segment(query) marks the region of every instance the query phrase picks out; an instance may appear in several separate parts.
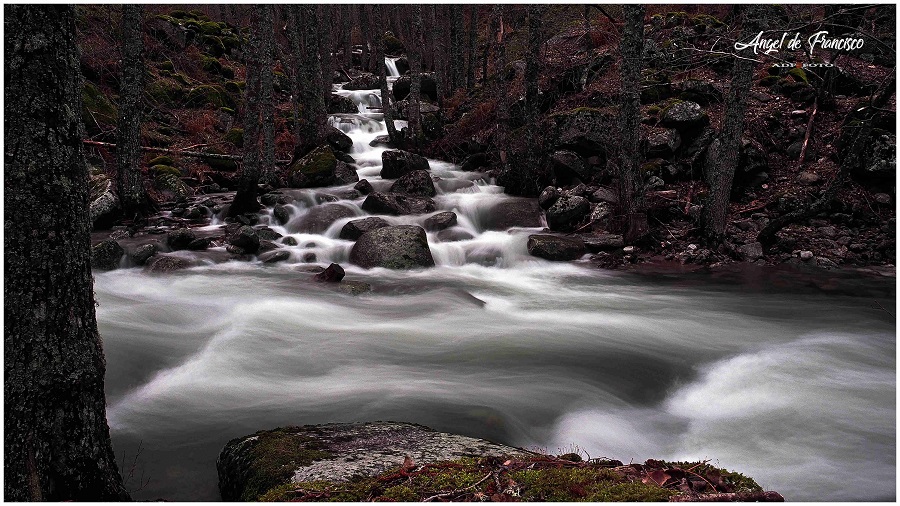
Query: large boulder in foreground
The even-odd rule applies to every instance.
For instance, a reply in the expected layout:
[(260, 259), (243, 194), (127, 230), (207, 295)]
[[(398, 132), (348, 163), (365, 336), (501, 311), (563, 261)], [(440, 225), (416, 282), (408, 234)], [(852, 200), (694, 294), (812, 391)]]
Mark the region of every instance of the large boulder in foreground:
[(430, 165), (426, 158), (416, 154), (401, 150), (387, 150), (382, 153), (382, 169), (380, 174), (383, 179), (396, 179), (416, 170), (421, 170), (426, 171), (430, 170)]
[(529, 253), (534, 256), (554, 261), (559, 261), (576, 260), (586, 253), (585, 242), (579, 238), (563, 237), (543, 234), (529, 236), (527, 246)]
[(295, 483), (315, 481), (344, 482), (355, 476), (371, 477), (402, 466), (407, 455), (417, 466), (441, 461), (456, 460), (465, 457), (525, 457), (531, 453), (521, 449), (470, 437), (438, 432), (420, 425), (397, 422), (366, 423), (310, 425), (262, 431), (229, 441), (220, 454), (217, 463), (220, 493), (224, 501), (255, 501), (272, 489)]
[(402, 225), (378, 228), (364, 233), (356, 242), (350, 252), (349, 259), (351, 263), (366, 268), (382, 267), (393, 269), (407, 269), (421, 267), (430, 267), (435, 265), (434, 260), (427, 242), (427, 237), (424, 229), (417, 226)]

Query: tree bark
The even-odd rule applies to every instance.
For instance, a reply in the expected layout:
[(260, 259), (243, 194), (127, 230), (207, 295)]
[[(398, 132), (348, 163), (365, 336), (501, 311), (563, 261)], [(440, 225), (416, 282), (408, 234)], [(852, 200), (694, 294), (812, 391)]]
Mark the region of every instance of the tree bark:
[(411, 48), (408, 48), (411, 77), (410, 95), (408, 102), (410, 107), (408, 124), (409, 134), (406, 138), (418, 152), (422, 139), (422, 130), (420, 113), (421, 105), (421, 72), (422, 60), (421, 56), (422, 38), (422, 6), (417, 4), (413, 8), (413, 34)]
[[(388, 87), (387, 76), (387, 70), (385, 65), (380, 66), (379, 78), (381, 94), (381, 104), (385, 122), (391, 144), (396, 147), (400, 147), (402, 143), (395, 126), (393, 119), (393, 114), (391, 102), (391, 94)], [(373, 6), (362, 6), (363, 9), (374, 9), (374, 14), (372, 17), (376, 20), (376, 25), (380, 26), (384, 25), (386, 5), (375, 5)], [(377, 45), (377, 57), (383, 60), (386, 49), (386, 45), (383, 36)]]
[(107, 426), (104, 390), (105, 362), (96, 320), (90, 262), (90, 236), (88, 174), (82, 143), (81, 104), (81, 80), (76, 42), (75, 7), (66, 5), (7, 5), (5, 13), (5, 202), (4, 365), (4, 498), (8, 501), (98, 501), (129, 500), (117, 467)]
[(308, 4), (298, 4), (290, 6), (294, 11), (295, 19), (299, 21), (294, 27), (304, 38), (304, 45), (298, 77), (299, 99), (302, 112), (294, 157), (298, 159), (311, 151), (322, 142), (327, 117), (324, 99), (322, 73), (320, 60), (318, 24), (320, 20), (315, 6)]
[(244, 97), (244, 129), (243, 162), (240, 166), (238, 188), (228, 214), (232, 216), (258, 211), (260, 207), (257, 197), (260, 174), (262, 134), (260, 120), (261, 109), (262, 75), (264, 71), (262, 33), (265, 29), (266, 7), (258, 3), (252, 9), (251, 13), (249, 46), (246, 58), (246, 83)]
[(261, 50), (260, 113), (262, 120), (262, 148), (260, 182), (276, 187), (280, 186), (275, 166), (274, 115), (273, 63), (275, 47), (274, 40), (274, 6), (266, 3), (262, 8), (262, 15), (261, 24), (262, 32), (260, 36)]
[(453, 95), (462, 85), (463, 79), (464, 64), (463, 39), (463, 7), (460, 5), (450, 5), (450, 34), (449, 75), (447, 91), (446, 93), (448, 97)]
[(475, 83), (475, 66), (477, 65), (476, 56), (477, 34), (477, 19), (478, 5), (471, 5), (469, 12), (469, 22), (467, 50), (466, 89), (470, 91), (474, 89)]
[(496, 86), (495, 90), (496, 110), (496, 141), (501, 169), (506, 167), (507, 159), (509, 124), (509, 115), (507, 97), (507, 88), (505, 80), (504, 71), (506, 64), (505, 44), (503, 35), (504, 29), (503, 17), (506, 5), (496, 3), (493, 7), (492, 31), (494, 44)]
[(144, 67), (142, 58), (143, 44), (141, 28), (142, 6), (135, 4), (124, 4), (122, 8), (122, 73), (119, 114), (116, 141), (119, 148), (117, 152), (117, 191), (124, 216), (130, 218), (147, 216), (152, 207), (148, 198), (140, 165), (140, 130), (142, 118), (143, 77)]
[(621, 141), (620, 157), (618, 167), (619, 197), (622, 209), (624, 236), (625, 243), (632, 243), (644, 237), (648, 231), (647, 217), (644, 211), (644, 204), (642, 182), (639, 171), (641, 159), (640, 146), (640, 78), (642, 61), (644, 9), (642, 5), (631, 4), (623, 6), (625, 21), (625, 27), (620, 48), (622, 60), (621, 71), (621, 87), (622, 104), (619, 118)]
[[(747, 97), (751, 88), (754, 63), (750, 58), (735, 58), (733, 66), (731, 83), (726, 102), (722, 129), (719, 136), (710, 147), (708, 153), (716, 153), (715, 157), (707, 155), (708, 161), (705, 174), (709, 190), (709, 195), (701, 213), (701, 222), (705, 241), (711, 246), (717, 246), (723, 238), (728, 215), (728, 210), (734, 174), (738, 164), (743, 131)], [(742, 34), (746, 36), (756, 32), (752, 5), (745, 7)]]
[(345, 4), (342, 8), (342, 13), (344, 21), (344, 26), (342, 32), (342, 44), (343, 48), (342, 57), (342, 64), (344, 69), (349, 69), (352, 64), (352, 42), (351, 38), (352, 34), (352, 6)]
[(319, 25), (321, 65), (320, 80), (318, 91), (321, 96), (321, 103), (323, 107), (315, 112), (320, 115), (317, 118), (323, 128), (326, 121), (325, 99), (331, 94), (334, 67), (333, 50), (332, 23), (334, 15), (334, 5), (324, 4), (320, 7)]

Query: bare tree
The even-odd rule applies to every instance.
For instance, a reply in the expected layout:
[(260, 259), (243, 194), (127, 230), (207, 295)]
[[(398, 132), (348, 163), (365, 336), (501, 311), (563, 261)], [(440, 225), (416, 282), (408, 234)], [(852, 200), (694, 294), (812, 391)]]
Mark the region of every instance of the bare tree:
[(503, 19), (505, 8), (504, 4), (495, 4), (492, 10), (492, 33), (494, 44), (495, 68), (496, 79), (495, 96), (497, 110), (496, 115), (497, 124), (495, 140), (499, 155), (500, 167), (505, 168), (507, 161), (509, 126), (509, 114), (507, 98), (507, 88), (503, 69), (506, 67), (506, 59), (504, 37), (504, 23)]
[(477, 64), (476, 59), (477, 31), (477, 19), (478, 5), (471, 5), (469, 9), (469, 20), (467, 44), (466, 90), (473, 90), (475, 81), (475, 68)]
[(140, 139), (140, 130), (142, 118), (142, 103), (144, 66), (142, 57), (143, 43), (141, 27), (142, 7), (136, 4), (124, 4), (122, 8), (122, 73), (119, 114), (116, 136), (117, 172), (117, 191), (124, 215), (128, 219), (136, 217), (145, 217), (151, 209), (151, 204), (148, 198), (140, 165), (141, 152)]
[(260, 57), (261, 61), (260, 94), (259, 99), (262, 133), (262, 149), (260, 182), (277, 187), (279, 183), (275, 165), (274, 124), (274, 111), (273, 63), (275, 50), (274, 37), (274, 6), (265, 4), (263, 11), (263, 19), (261, 19), (262, 31), (260, 35)]
[(6, 216), (4, 222), (5, 273), (4, 292), (4, 498), (8, 501), (99, 501), (130, 500), (118, 471), (107, 425), (104, 389), (105, 362), (97, 326), (90, 263), (90, 235), (88, 175), (82, 144), (84, 130), (78, 112), (81, 108), (81, 79), (76, 39), (74, 5), (7, 5), (4, 18), (5, 59), (4, 188)]
[[(402, 143), (393, 120), (393, 112), (391, 102), (391, 95), (388, 87), (386, 66), (383, 63), (379, 68), (379, 78), (381, 94), (381, 99), (383, 114), (391, 144), (400, 147)], [(374, 17), (377, 26), (383, 26), (385, 17), (386, 5), (375, 5), (373, 6), (363, 6), (362, 9), (374, 9)], [(377, 46), (377, 56), (383, 61), (386, 48), (385, 38), (381, 37)]]
[(421, 107), (421, 75), (422, 61), (421, 52), (423, 31), (422, 26), (422, 6), (417, 4), (413, 8), (413, 31), (412, 43), (408, 49), (410, 63), (411, 81), (410, 92), (408, 101), (409, 105), (408, 124), (409, 132), (405, 140), (410, 143), (418, 150), (422, 142)]
[(640, 140), (640, 80), (643, 44), (644, 6), (635, 4), (623, 5), (625, 26), (620, 47), (622, 61), (621, 68), (621, 90), (622, 102), (619, 119), (621, 141), (618, 171), (619, 198), (624, 222), (624, 238), (627, 243), (631, 243), (645, 236), (648, 232), (647, 216), (644, 211), (643, 186), (639, 170), (641, 162), (639, 146)]

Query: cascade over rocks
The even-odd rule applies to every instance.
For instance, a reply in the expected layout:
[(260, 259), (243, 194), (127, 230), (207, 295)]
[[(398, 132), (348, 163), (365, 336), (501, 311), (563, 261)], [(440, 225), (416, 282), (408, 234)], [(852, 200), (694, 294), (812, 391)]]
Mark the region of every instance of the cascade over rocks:
[(355, 114), (359, 112), (357, 105), (348, 97), (335, 94), (330, 94), (327, 105), (327, 110), (328, 114)]
[(158, 253), (158, 248), (156, 244), (151, 243), (138, 246), (129, 256), (133, 262), (138, 265), (145, 265), (149, 259)]
[(357, 213), (351, 208), (341, 204), (335, 203), (330, 203), (312, 207), (299, 220), (296, 227), (297, 232), (306, 233), (321, 233), (325, 231), (335, 222), (341, 219), (357, 216)]
[(430, 173), (424, 170), (415, 170), (404, 175), (397, 180), (390, 188), (390, 192), (399, 194), (426, 197), (435, 197), (436, 191)]
[(342, 185), (354, 183), (359, 181), (359, 177), (357, 172), (353, 167), (342, 161), (337, 161), (335, 168), (335, 184), (339, 184)]
[(314, 280), (319, 282), (338, 283), (345, 277), (345, 271), (341, 266), (335, 263), (331, 263), (324, 271), (314, 276)]
[(565, 237), (545, 234), (529, 235), (527, 246), (529, 253), (534, 256), (554, 261), (564, 261), (575, 260), (584, 255), (586, 251), (585, 244), (582, 239), (573, 237)]
[(371, 217), (352, 221), (345, 224), (341, 230), (339, 236), (341, 239), (352, 240), (356, 240), (363, 235), (367, 231), (390, 226), (388, 222), (382, 218), (378, 217)]
[(368, 180), (362, 178), (355, 186), (354, 184), (354, 189), (358, 191), (362, 195), (367, 195), (373, 192), (374, 188)]
[(196, 235), (190, 228), (179, 228), (168, 231), (166, 240), (169, 247), (174, 251), (188, 249), (189, 245), (196, 239)]
[(392, 269), (407, 269), (419, 267), (430, 267), (435, 265), (427, 240), (426, 232), (422, 227), (407, 225), (401, 225), (374, 229), (364, 233), (356, 242), (350, 252), (350, 262), (361, 267), (367, 268), (382, 267)]
[(374, 214), (404, 215), (409, 214), (423, 214), (432, 212), (437, 208), (435, 203), (431, 198), (405, 195), (387, 194), (379, 192), (374, 192), (366, 198), (361, 207), (365, 211)]
[(382, 162), (383, 166), (380, 174), (383, 179), (396, 179), (415, 170), (422, 170), (427, 171), (431, 169), (427, 159), (419, 155), (401, 150), (387, 150), (382, 153)]
[(378, 89), (380, 86), (379, 76), (368, 72), (363, 72), (353, 78), (343, 86), (343, 89), (348, 90), (365, 90)]

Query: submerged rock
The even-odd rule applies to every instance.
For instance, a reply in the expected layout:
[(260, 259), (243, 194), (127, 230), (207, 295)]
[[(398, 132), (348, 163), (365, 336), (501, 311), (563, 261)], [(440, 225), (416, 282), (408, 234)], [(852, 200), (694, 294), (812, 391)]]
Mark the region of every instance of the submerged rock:
[(256, 230), (245, 224), (228, 237), (228, 243), (233, 246), (240, 249), (246, 253), (254, 253), (260, 248), (260, 239)]
[(145, 265), (149, 259), (158, 253), (158, 248), (156, 244), (151, 243), (149, 244), (144, 244), (136, 248), (130, 255), (131, 259), (136, 265)]
[(191, 230), (187, 228), (181, 228), (168, 231), (166, 241), (169, 247), (173, 250), (178, 250), (187, 249), (190, 244), (196, 239), (196, 234)]
[(528, 250), (531, 255), (549, 260), (558, 261), (576, 260), (586, 253), (585, 243), (579, 238), (564, 237), (551, 235), (540, 234), (529, 236), (527, 246)]
[(262, 431), (229, 441), (220, 454), (217, 463), (220, 493), (224, 501), (255, 501), (272, 488), (293, 483), (321, 480), (335, 482), (346, 481), (355, 476), (370, 477), (402, 466), (407, 455), (418, 465), (470, 457), (521, 457), (531, 454), (524, 450), (479, 439), (435, 431), (420, 425), (397, 422), (310, 425)]
[(383, 267), (393, 269), (407, 269), (419, 267), (430, 267), (435, 265), (434, 260), (427, 242), (427, 237), (423, 228), (409, 225), (400, 225), (380, 228), (366, 232), (356, 242), (350, 252), (349, 259), (351, 263), (366, 268)]
[(183, 258), (171, 255), (157, 255), (148, 260), (145, 266), (145, 270), (150, 273), (166, 273), (188, 268), (194, 266), (193, 262)]

